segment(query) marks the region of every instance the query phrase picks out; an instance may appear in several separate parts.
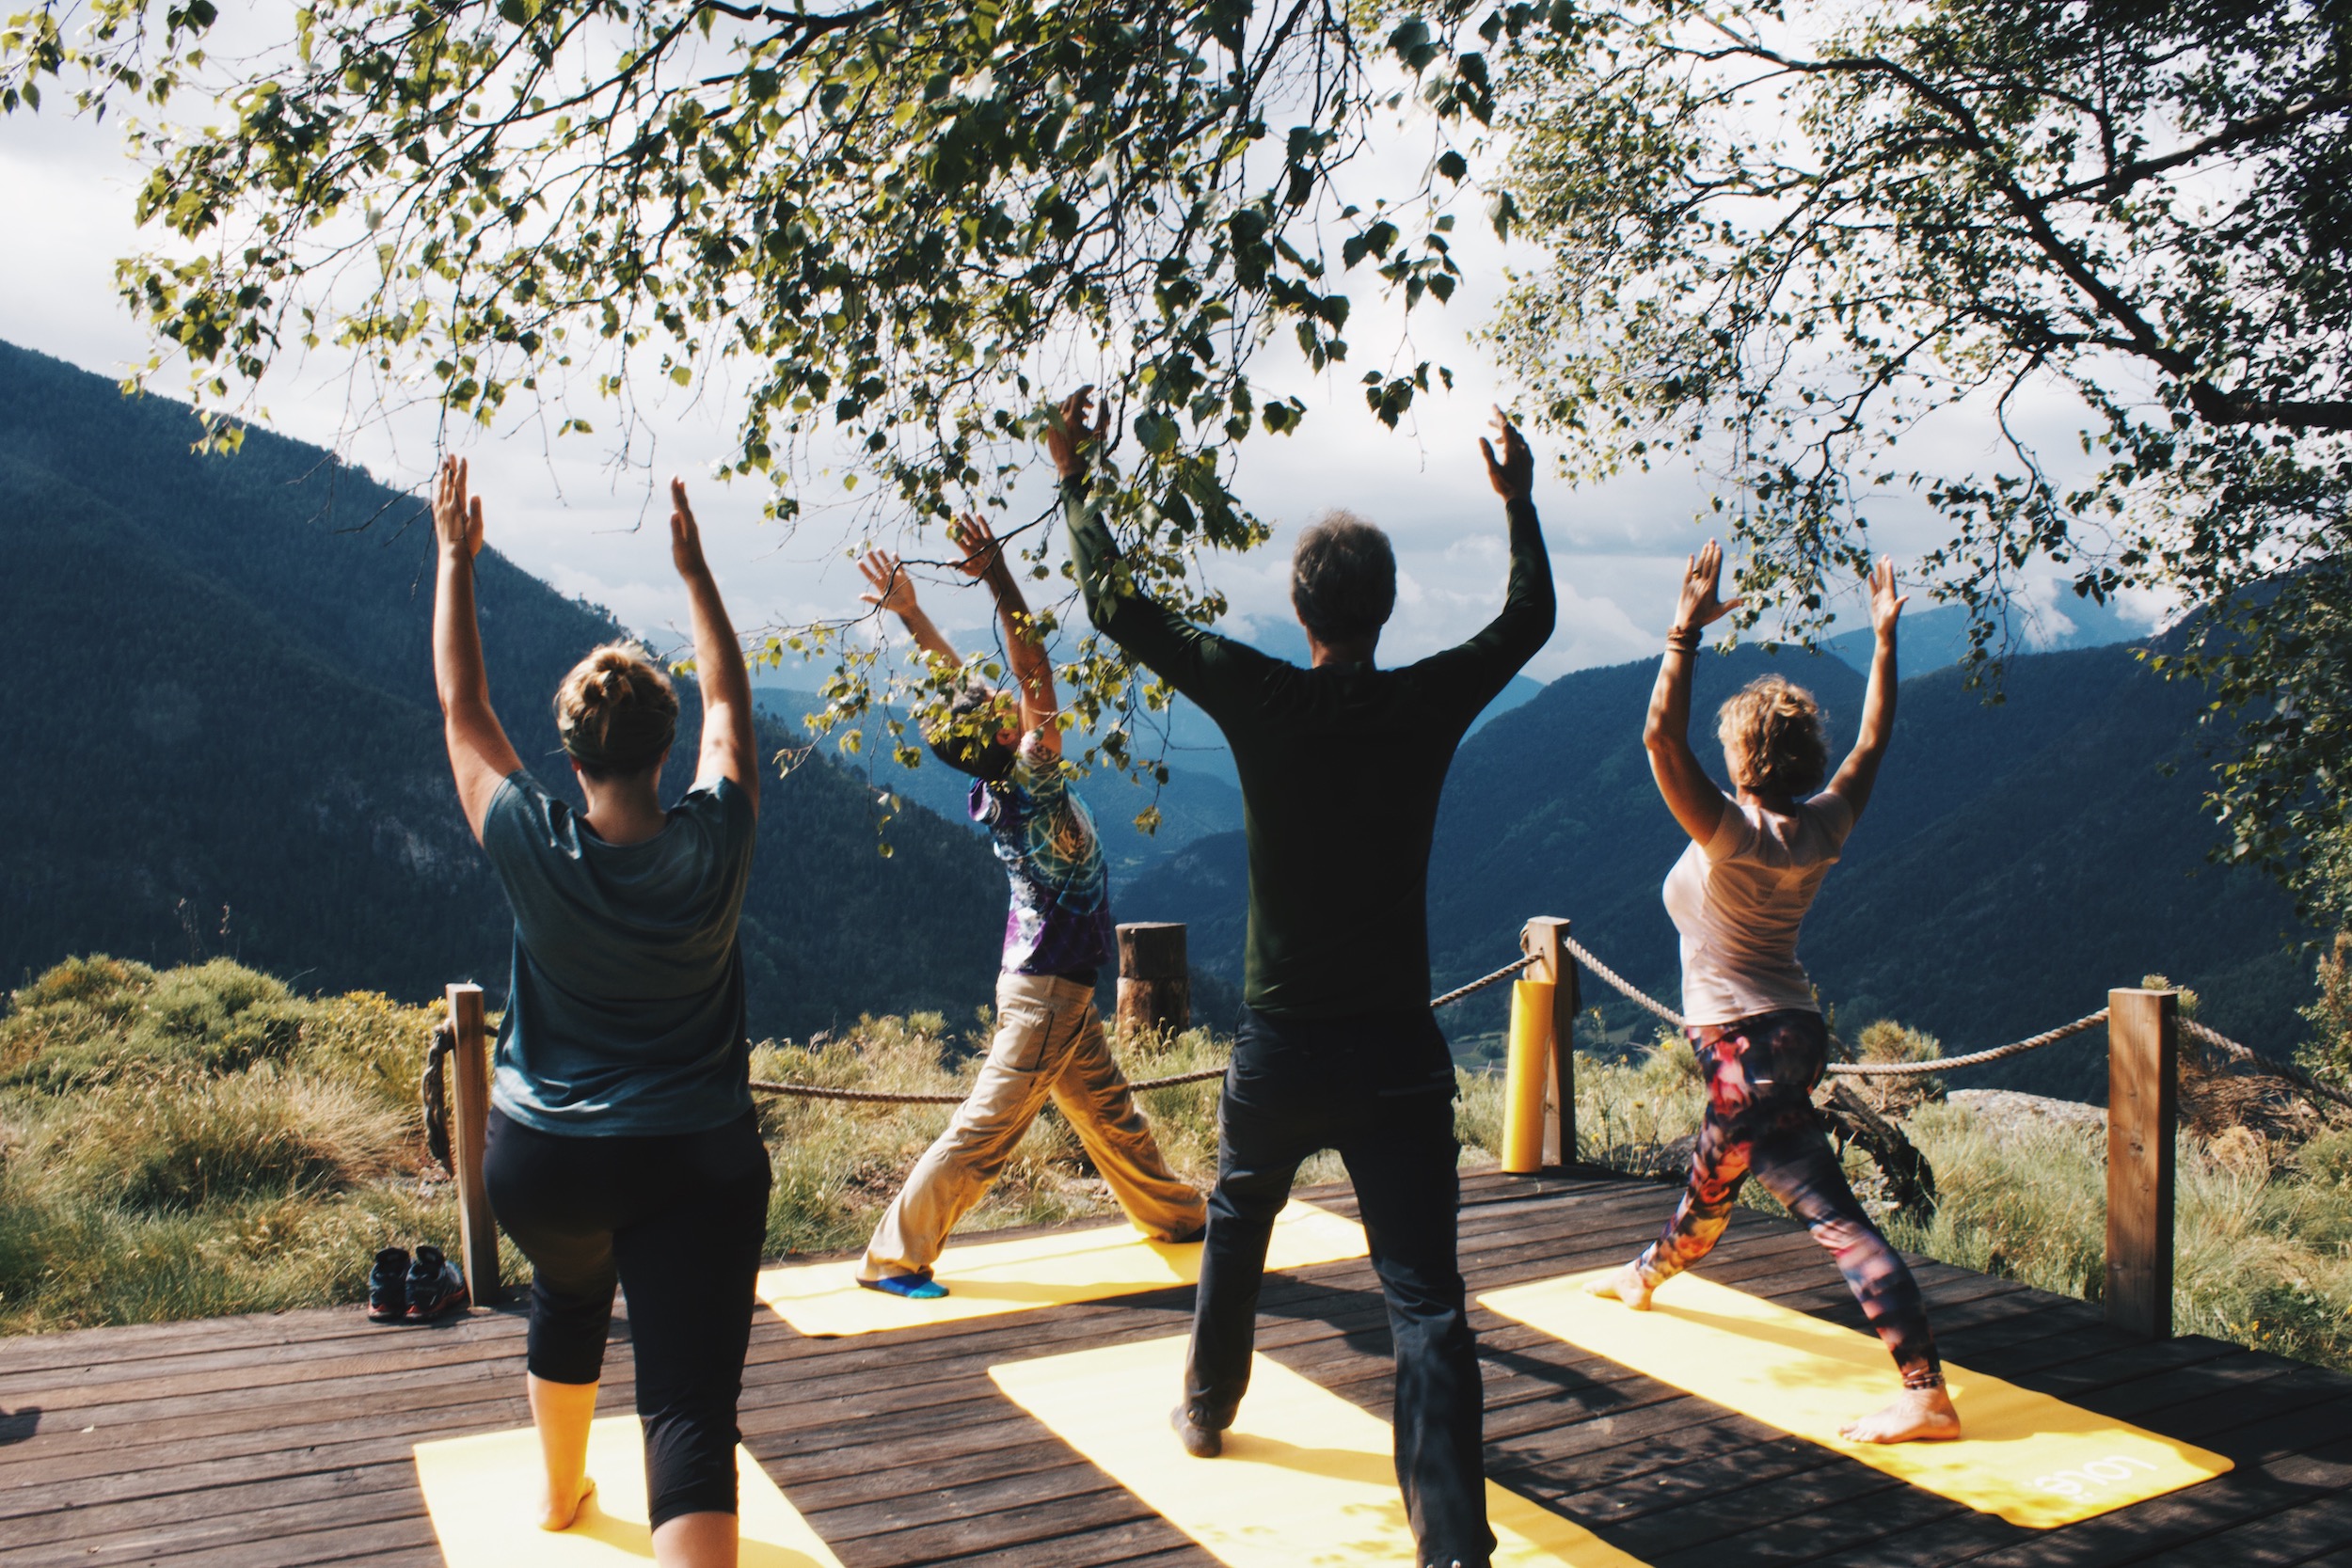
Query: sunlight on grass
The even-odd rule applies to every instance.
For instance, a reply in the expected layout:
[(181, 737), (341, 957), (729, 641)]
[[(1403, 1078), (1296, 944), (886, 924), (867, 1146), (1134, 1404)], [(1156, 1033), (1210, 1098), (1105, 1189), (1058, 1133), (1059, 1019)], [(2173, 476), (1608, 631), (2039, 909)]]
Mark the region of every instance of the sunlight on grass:
[[(64, 963), (13, 994), (0, 1027), (0, 1333), (354, 1303), (377, 1246), (455, 1243), (453, 1189), (425, 1153), (415, 1080), (437, 1013), (368, 993), (311, 999), (225, 959), (169, 971), (94, 957)], [(2235, 1127), (2210, 1141), (2182, 1138), (2176, 1286), (2177, 1327), (2341, 1367), (2352, 1367), (2352, 1128), (2325, 1131), (2292, 1150)], [(2050, 1125), (2002, 1126), (1934, 1101), (1908, 1108), (1904, 1129), (1935, 1165), (1944, 1202), (1930, 1225), (1887, 1221), (1897, 1244), (1963, 1266), (2095, 1301), (2104, 1281), (2104, 1148), (2101, 1133)], [(858, 1105), (762, 1096), (760, 1115), (776, 1178), (766, 1250), (771, 1256), (857, 1247), (953, 1107)], [(1653, 1178), (1679, 1175), (1703, 1109), (1697, 1065), (1686, 1042), (1663, 1030), (1646, 1052), (1623, 1059), (1578, 1058), (1580, 1155), (1589, 1162)], [(968, 1088), (989, 1032), (985, 1009), (958, 1026), (936, 1014), (865, 1020), (836, 1035), (755, 1048), (754, 1076), (842, 1087), (946, 1093)], [(1049, 1111), (1025, 1138), (965, 1230), (1108, 1218), (1119, 1212), (1066, 1123)], [(1216, 1082), (1149, 1092), (1143, 1103), (1176, 1171), (1204, 1186), (1215, 1173)], [(1456, 1117), (1465, 1169), (1491, 1167), (1502, 1137), (1502, 1075), (1464, 1071)], [(1119, 1048), (1131, 1078), (1155, 1077), (1221, 1063), (1229, 1042), (1198, 1030)], [(1300, 1171), (1302, 1183), (1341, 1180), (1341, 1163), (1325, 1153)], [(1857, 1149), (1847, 1163), (1867, 1203), (1877, 1175)], [(509, 1243), (502, 1266), (510, 1281), (529, 1275)], [(1751, 1184), (1741, 1201), (1774, 1213), (1779, 1206)], [(1661, 1224), (1674, 1193), (1659, 1189)]]

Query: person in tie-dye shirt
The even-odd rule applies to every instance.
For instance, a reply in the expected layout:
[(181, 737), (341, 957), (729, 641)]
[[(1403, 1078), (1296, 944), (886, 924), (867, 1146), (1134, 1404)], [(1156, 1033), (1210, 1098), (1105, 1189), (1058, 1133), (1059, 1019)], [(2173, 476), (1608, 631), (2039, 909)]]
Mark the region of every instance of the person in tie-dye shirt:
[[(1094, 995), (1101, 967), (1114, 957), (1116, 940), (1104, 858), (1094, 821), (1064, 775), (1052, 666), (999, 545), (978, 516), (965, 516), (954, 530), (966, 574), (987, 582), (994, 594), (1017, 693), (973, 682), (959, 695), (930, 745), (941, 760), (971, 775), (971, 817), (985, 826), (1012, 888), (997, 994), (996, 1031), (974, 1090), (917, 1164), (868, 1243), (859, 1283), (894, 1295), (928, 1300), (947, 1293), (930, 1274), (949, 1232), (987, 1190), (1049, 1097), (1057, 1104), (1134, 1225), (1158, 1241), (1197, 1242), (1207, 1218), (1204, 1196), (1171, 1173), (1106, 1043)], [(878, 550), (860, 562), (871, 588), (865, 600), (899, 616), (923, 652), (960, 667), (962, 661), (922, 610), (901, 560)], [(1018, 723), (999, 723), (1017, 707)]]

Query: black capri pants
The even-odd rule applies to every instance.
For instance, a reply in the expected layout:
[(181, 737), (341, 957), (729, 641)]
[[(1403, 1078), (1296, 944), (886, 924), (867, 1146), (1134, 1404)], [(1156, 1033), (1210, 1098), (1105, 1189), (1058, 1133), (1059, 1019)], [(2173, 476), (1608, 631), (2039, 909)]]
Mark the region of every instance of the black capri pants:
[(531, 1373), (552, 1384), (583, 1385), (599, 1381), (616, 1282), (627, 1291), (652, 1526), (692, 1512), (736, 1513), (737, 1409), (765, 1233), (771, 1170), (754, 1112), (708, 1132), (663, 1136), (548, 1135), (491, 1110), (485, 1174), (495, 1218), (533, 1265), (527, 1362)]

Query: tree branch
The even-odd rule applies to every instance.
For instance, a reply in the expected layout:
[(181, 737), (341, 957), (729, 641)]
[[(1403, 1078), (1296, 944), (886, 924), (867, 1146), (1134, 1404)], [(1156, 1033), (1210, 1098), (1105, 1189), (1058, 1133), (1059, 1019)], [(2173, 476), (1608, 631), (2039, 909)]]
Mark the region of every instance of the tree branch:
[(2132, 161), (2105, 174), (2060, 188), (2039, 198), (2039, 204), (2046, 205), (2098, 192), (2102, 200), (2115, 200), (2138, 182), (2217, 152), (2294, 126), (2301, 121), (2352, 107), (2352, 95), (2337, 94), (2231, 123), (2196, 143), (2161, 156)]

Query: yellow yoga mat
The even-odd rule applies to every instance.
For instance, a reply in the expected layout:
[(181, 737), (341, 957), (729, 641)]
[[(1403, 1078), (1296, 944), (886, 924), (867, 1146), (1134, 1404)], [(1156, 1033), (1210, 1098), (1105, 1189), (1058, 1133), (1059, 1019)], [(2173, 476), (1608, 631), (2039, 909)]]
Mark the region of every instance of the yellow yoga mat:
[[(1187, 1338), (1178, 1336), (993, 1367), (990, 1377), (1066, 1442), (1231, 1568), (1405, 1568), (1418, 1560), (1394, 1473), (1388, 1423), (1263, 1355), (1254, 1360), (1250, 1388), (1218, 1459), (1199, 1461), (1185, 1453), (1167, 1421), (1180, 1397)], [(1491, 1482), (1486, 1486), (1490, 1523), (1499, 1540), (1495, 1568), (1641, 1568), (1640, 1560), (1604, 1543), (1570, 1521)]]
[[(921, 1302), (863, 1289), (856, 1282), (857, 1259), (763, 1270), (756, 1288), (759, 1297), (798, 1332), (808, 1337), (842, 1337), (942, 1324), (999, 1314), (1099, 1300), (1197, 1283), (1201, 1247), (1154, 1242), (1123, 1223), (947, 1247), (933, 1274), (950, 1294)], [(1266, 1265), (1272, 1271), (1364, 1257), (1369, 1249), (1360, 1225), (1312, 1205), (1293, 1200), (1281, 1212), (1274, 1227)]]
[[(532, 1428), (419, 1444), (414, 1452), (421, 1488), (448, 1568), (611, 1568), (653, 1561), (640, 1423), (635, 1417), (599, 1418), (592, 1424), (587, 1470), (597, 1485), (572, 1528), (556, 1534), (536, 1528), (531, 1511), (543, 1484), (537, 1436)], [(842, 1568), (838, 1560), (748, 1453), (738, 1447), (739, 1568)]]
[(1949, 1363), (1944, 1370), (1964, 1434), (1953, 1442), (1867, 1446), (1839, 1438), (1839, 1428), (1886, 1403), (1900, 1386), (1880, 1339), (1685, 1274), (1663, 1284), (1646, 1313), (1584, 1291), (1585, 1274), (1483, 1294), (1480, 1305), (1730, 1410), (1847, 1455), (1906, 1482), (2020, 1526), (2046, 1528), (2085, 1519), (2209, 1480), (2233, 1468), (2227, 1458)]

